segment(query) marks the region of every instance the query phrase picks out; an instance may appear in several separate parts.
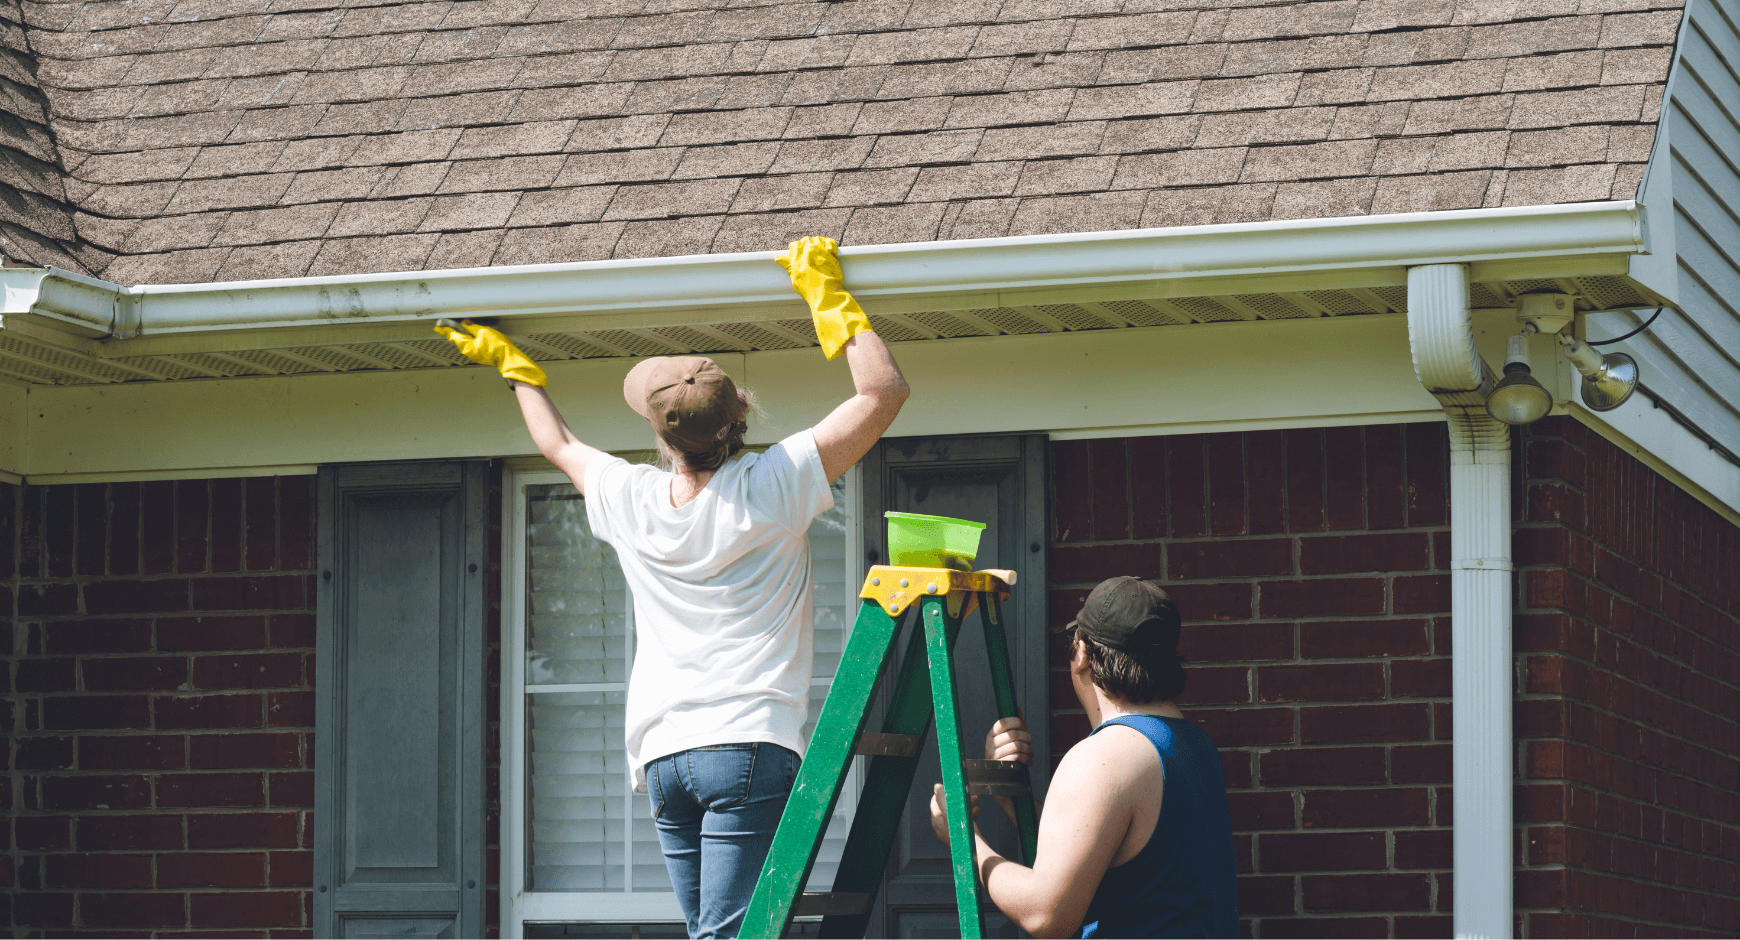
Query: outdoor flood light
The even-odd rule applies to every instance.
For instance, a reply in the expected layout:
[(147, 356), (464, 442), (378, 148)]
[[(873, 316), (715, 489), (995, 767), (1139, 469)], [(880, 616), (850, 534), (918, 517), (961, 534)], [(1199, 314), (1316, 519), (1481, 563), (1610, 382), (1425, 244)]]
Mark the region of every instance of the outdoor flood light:
[(1625, 402), (1636, 389), (1639, 379), (1638, 367), (1630, 355), (1616, 352), (1603, 355), (1585, 342), (1567, 333), (1561, 333), (1558, 338), (1563, 352), (1583, 376), (1581, 395), (1584, 404), (1593, 411), (1602, 412), (1611, 411)]
[(1548, 413), (1552, 405), (1552, 395), (1531, 374), (1527, 351), (1527, 333), (1520, 333), (1508, 337), (1503, 378), (1488, 396), (1486, 404), (1489, 414), (1495, 419), (1510, 425), (1525, 425), (1537, 421)]

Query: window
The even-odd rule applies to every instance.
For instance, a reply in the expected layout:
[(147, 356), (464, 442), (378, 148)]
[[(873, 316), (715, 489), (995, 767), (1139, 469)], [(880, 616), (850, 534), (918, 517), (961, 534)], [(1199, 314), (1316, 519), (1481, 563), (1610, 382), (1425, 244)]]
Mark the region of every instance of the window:
[[(503, 696), (503, 935), (594, 935), (598, 923), (627, 928), (617, 934), (664, 935), (683, 919), (666, 874), (646, 794), (633, 792), (624, 751), (624, 704), (634, 644), (632, 600), (611, 548), (590, 534), (583, 499), (559, 472), (510, 474), (504, 599)], [(824, 700), (856, 610), (860, 571), (847, 546), (859, 543), (855, 469), (834, 485), (835, 508), (817, 518), (808, 531), (814, 563), (815, 657), (809, 732)], [(812, 873), (810, 890), (829, 890), (855, 802), (857, 769), (852, 771)]]

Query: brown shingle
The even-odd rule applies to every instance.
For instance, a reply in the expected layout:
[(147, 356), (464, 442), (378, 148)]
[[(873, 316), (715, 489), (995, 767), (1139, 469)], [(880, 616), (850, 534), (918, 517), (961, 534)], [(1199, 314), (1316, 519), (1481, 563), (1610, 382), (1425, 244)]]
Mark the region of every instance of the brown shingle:
[(387, 171), (381, 167), (357, 167), (342, 169), (298, 172), (279, 202), (284, 205), (332, 200), (349, 200), (366, 198), (380, 182)]
[(1089, 49), (1119, 50), (1132, 46), (1154, 46), (1184, 43), (1198, 14), (1193, 11), (1178, 11), (1123, 16), (1095, 17), (1080, 21), (1070, 35), (1067, 47), (1070, 51)]
[[(874, 146), (878, 146), (881, 139), (871, 136), (842, 139), (787, 141), (784, 145), (769, 172), (784, 173), (853, 168), (864, 165)], [(977, 132), (967, 132), (973, 134), (976, 144)]]
[(909, 201), (920, 202), (1005, 196), (1012, 195), (1024, 164), (1019, 162), (981, 163), (942, 167), (928, 167), (922, 170), (908, 197)]
[(340, 203), (317, 203), (284, 208), (231, 212), (226, 222), (211, 241), (211, 245), (250, 245), (281, 241), (305, 239), (318, 239), (325, 235), (340, 207)]
[(569, 157), (554, 182), (554, 186), (573, 186), (620, 182), (638, 182), (668, 179), (680, 161), (684, 148), (658, 148), (600, 153), (580, 153)]
[(616, 187), (606, 185), (556, 189), (525, 193), (506, 224), (510, 227), (526, 227), (598, 221), (615, 193)]
[(78, 167), (77, 177), (93, 183), (122, 183), (179, 178), (200, 152), (200, 148), (167, 148), (117, 154), (98, 154)]
[(1378, 182), (1371, 208), (1371, 213), (1380, 214), (1474, 208), (1482, 206), (1492, 174), (1489, 170), (1417, 176), (1382, 177)]
[(437, 191), (443, 193), (469, 193), (499, 191), (520, 191), (545, 188), (553, 183), (567, 158), (559, 154), (536, 156), (510, 157), (452, 162)]
[(885, 134), (936, 129), (943, 126), (953, 99), (949, 97), (930, 97), (887, 102), (874, 102), (864, 105), (852, 132), (856, 134)]
[(1439, 172), (1499, 166), (1504, 163), (1504, 154), (1510, 146), (1511, 134), (1503, 131), (1491, 131), (1447, 135), (1434, 138), (1420, 138), (1436, 141), (1429, 169), (1434, 172)]
[(624, 186), (620, 188), (604, 216), (604, 220), (648, 219), (721, 213), (728, 209), (741, 181), (734, 179), (699, 180)]
[(968, 54), (980, 32), (980, 27), (946, 27), (859, 35), (853, 44), (845, 64), (849, 66), (863, 66), (959, 58)]
[(950, 128), (1026, 124), (1055, 123), (1062, 120), (1069, 112), (1074, 95), (1074, 89), (1053, 89), (1049, 90), (957, 97), (952, 103), (944, 126)]
[(1146, 194), (1141, 192), (1107, 192), (1087, 195), (1030, 197), (1022, 199), (1010, 223), (1008, 235), (1017, 235), (1104, 231), (1133, 228), (1139, 225)]
[(476, 231), (443, 233), (423, 261), (424, 269), (433, 270), (483, 267), (488, 265), (505, 233), (497, 228)]
[(164, 211), (171, 214), (208, 211), (213, 209), (262, 207), (275, 205), (290, 185), (292, 174), (279, 173), (254, 175), (201, 181), (181, 186)]
[(405, 199), (394, 199), (348, 202), (343, 205), (330, 225), (328, 235), (335, 238), (364, 234), (386, 234), (416, 231), (429, 209), (433, 199), (426, 197)]
[(979, 56), (1029, 55), (1041, 53), (1066, 51), (1075, 26), (1074, 21), (1067, 19), (1053, 19), (982, 27), (978, 30), (976, 38), (971, 47), (972, 55)]
[(935, 240), (945, 203), (920, 203), (893, 207), (857, 208), (853, 209), (839, 242), (852, 245), (887, 244)]
[(511, 230), (504, 234), (491, 261), (495, 265), (517, 265), (609, 259), (626, 225), (622, 222), (582, 223), (568, 226)]
[(781, 145), (778, 141), (761, 142), (688, 148), (672, 175), (673, 179), (695, 179), (734, 176), (758, 175), (767, 171), (780, 151)]
[(1069, 120), (1111, 119), (1184, 113), (1190, 111), (1202, 84), (1196, 81), (1146, 83), (1142, 85), (1080, 89), (1075, 96), (1068, 116)]
[(863, 166), (872, 167), (950, 163), (970, 159), (986, 132), (978, 128), (948, 131), (937, 131), (929, 133), (892, 135), (876, 138), (873, 149), (863, 161)]
[(1107, 189), (1111, 184), (1117, 165), (1117, 158), (1109, 155), (1068, 159), (1034, 160), (1024, 163), (1014, 194), (1020, 196), (1095, 192)]
[(710, 247), (713, 253), (774, 250), (782, 248), (801, 237), (818, 236), (841, 238), (852, 209), (819, 209), (808, 211), (733, 215), (725, 219), (715, 235)]
[(1121, 157), (1113, 184), (1116, 189), (1138, 189), (1231, 183), (1238, 180), (1245, 162), (1248, 148), (1237, 147), (1212, 150), (1183, 150), (1157, 154), (1138, 154)]
[(830, 207), (898, 204), (905, 202), (920, 171), (916, 168), (903, 167), (895, 169), (834, 173), (823, 204)]
[(1303, 219), (1363, 215), (1369, 215), (1378, 180), (1369, 178), (1283, 183), (1277, 188), (1270, 216), (1275, 219)]
[(1328, 178), (1363, 177), (1370, 172), (1377, 142), (1373, 140), (1346, 140), (1300, 145), (1287, 145), (1250, 148), (1239, 178), (1240, 182), (1272, 182)]
[(364, 138), (350, 159), (353, 163), (365, 165), (407, 163), (443, 159), (449, 154), (461, 135), (461, 129), (442, 129), (404, 132)]
[[(1105, 139), (1108, 121), (1072, 121), (1046, 125), (989, 129), (985, 132), (974, 155), (975, 160), (1012, 160), (1096, 153)], [(1140, 121), (1115, 122), (1112, 126), (1136, 124)], [(1112, 149), (1108, 143), (1108, 152), (1124, 152)]]
[(813, 172), (755, 178), (745, 180), (731, 206), (731, 214), (767, 212), (777, 210), (804, 209), (821, 206), (828, 193), (834, 174), (826, 172)]
[(613, 250), (613, 258), (650, 258), (702, 254), (707, 252), (724, 219), (722, 215), (692, 216), (680, 219), (665, 219), (630, 222), (625, 226)]
[(331, 238), (324, 241), (306, 273), (307, 276), (327, 276), (360, 273), (421, 270), (423, 261), (439, 238), (435, 233), (391, 235), (356, 238)]
[(448, 156), (455, 160), (561, 152), (572, 134), (578, 122), (570, 120), (487, 127), (471, 127), (464, 131)]
[(794, 110), (788, 107), (776, 107), (733, 111), (674, 115), (659, 141), (664, 146), (779, 139)]
[(1607, 158), (1609, 128), (1601, 125), (1573, 127), (1542, 131), (1521, 131), (1511, 134), (1504, 165), (1508, 167), (1537, 167), (1583, 163), (1604, 162)]
[(204, 247), (208, 245), (227, 221), (229, 212), (208, 212), (186, 215), (145, 219), (134, 229), (125, 246), (127, 253), (155, 253), (174, 249)]
[(229, 252), (224, 261), (212, 277), (214, 281), (239, 281), (299, 277), (305, 273), (322, 245), (318, 240), (293, 242), (235, 248)]
[(450, 168), (450, 164), (445, 162), (431, 162), (388, 169), (383, 175), (381, 181), (371, 193), (371, 198), (396, 198), (405, 196), (430, 194), (437, 190)]
[(1102, 70), (1105, 53), (1096, 51), (1057, 54), (1047, 53), (1030, 57), (1020, 57), (985, 61), (1010, 62), (1002, 88), (1007, 91), (1027, 90), (1042, 88), (1079, 87), (1093, 84)]

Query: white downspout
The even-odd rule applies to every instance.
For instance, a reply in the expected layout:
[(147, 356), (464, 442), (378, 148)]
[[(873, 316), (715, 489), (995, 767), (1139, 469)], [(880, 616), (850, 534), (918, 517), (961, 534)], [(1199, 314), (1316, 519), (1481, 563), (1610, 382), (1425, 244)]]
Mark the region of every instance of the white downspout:
[(1509, 938), (1513, 933), (1512, 630), (1512, 588), (1509, 427), (1486, 414), (1484, 401), (1496, 378), (1475, 347), (1470, 317), (1467, 268), (1459, 264), (1432, 264), (1409, 269), (1408, 316), (1411, 347), (1417, 376), (1445, 409), (1451, 435), (1450, 478), (1454, 828), (1453, 927), (1458, 938)]

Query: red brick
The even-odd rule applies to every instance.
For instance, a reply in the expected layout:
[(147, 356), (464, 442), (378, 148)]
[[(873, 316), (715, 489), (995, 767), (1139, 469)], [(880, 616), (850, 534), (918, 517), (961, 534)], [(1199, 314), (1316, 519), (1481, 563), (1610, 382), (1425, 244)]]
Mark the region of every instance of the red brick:
[(1397, 528), (1405, 524), (1405, 498), (1406, 476), (1403, 464), (1402, 426), (1398, 425), (1365, 426), (1365, 464), (1366, 479), (1365, 502), (1369, 526), (1374, 529)]
[(176, 815), (153, 815), (149, 816), (92, 816), (80, 818), (77, 823), (77, 841), (80, 848), (86, 850), (161, 850), (184, 848), (183, 817)]
[(1249, 532), (1254, 535), (1286, 532), (1285, 505), (1284, 440), (1282, 431), (1259, 431), (1246, 433), (1245, 437), (1248, 495)]
[(1255, 915), (1290, 914), (1295, 913), (1295, 900), (1294, 877), (1259, 877), (1238, 877), (1237, 882), (1238, 909), (1241, 916), (1248, 917)]
[(1356, 427), (1323, 428), (1323, 461), (1330, 470), (1324, 478), (1324, 513), (1331, 529), (1365, 529), (1365, 444), (1361, 429)]
[(40, 531), (47, 563), (46, 572), (49, 577), (64, 578), (74, 575), (74, 554), (76, 538), (76, 487), (71, 485), (45, 487), (43, 524)]
[(1168, 577), (1175, 579), (1191, 579), (1288, 575), (1293, 573), (1292, 540), (1284, 538), (1266, 539), (1222, 539), (1200, 542), (1174, 542), (1168, 546)]
[(273, 614), (270, 618), (270, 647), (279, 649), (288, 648), (313, 648), (315, 644), (316, 625), (314, 616), (310, 614)]
[(1299, 713), (1301, 744), (1357, 743), (1430, 740), (1428, 707), (1422, 703), (1301, 708)]
[(79, 766), (81, 770), (163, 770), (182, 769), (186, 766), (185, 741), (180, 735), (130, 735), (126, 736), (83, 736), (79, 742)]
[(175, 571), (175, 483), (168, 481), (152, 481), (139, 484), (139, 528), (140, 574), (166, 574)]
[(1382, 868), (1386, 866), (1386, 848), (1384, 832), (1351, 832), (1347, 833), (1263, 833), (1258, 836), (1258, 862), (1260, 870), (1267, 872), (1334, 871)]
[(1264, 702), (1297, 701), (1350, 701), (1384, 699), (1383, 663), (1366, 663), (1323, 663), (1299, 666), (1271, 665), (1257, 667), (1257, 686), (1258, 700)]
[(1248, 704), (1250, 700), (1249, 681), (1249, 667), (1223, 667), (1187, 666), (1186, 670), (1187, 684), (1185, 690), (1176, 700), (1182, 705), (1203, 705)]
[(284, 570), (301, 570), (311, 568), (313, 563), (311, 554), (314, 519), (313, 476), (278, 477), (279, 503), (279, 567)]
[(107, 573), (113, 575), (131, 575), (139, 573), (139, 528), (140, 512), (138, 483), (115, 483), (110, 485), (110, 507), (107, 536), (108, 546), (108, 562)]
[(1391, 679), (1391, 693), (1393, 697), (1447, 697), (1451, 695), (1451, 659), (1445, 658), (1430, 660), (1395, 660), (1390, 663)]
[(1450, 579), (1448, 575), (1398, 576), (1392, 580), (1392, 609), (1397, 614), (1450, 612)]
[(164, 807), (259, 807), (264, 805), (264, 781), (260, 773), (206, 773), (202, 774), (165, 774), (156, 778), (157, 806)]
[(130, 928), (181, 927), (187, 925), (186, 896), (182, 894), (137, 893), (104, 894), (84, 893), (79, 896), (80, 919), (85, 927), (117, 927)]
[(1439, 526), (1448, 524), (1448, 434), (1446, 425), (1440, 423), (1404, 425), (1408, 486), (1408, 526)]
[[(313, 803), (313, 786), (314, 774), (310, 772), (268, 773), (268, 788), (272, 807), (311, 807)], [(1054, 721), (1052, 725), (1054, 755), (1059, 755), (1068, 748), (1059, 749), (1056, 743), (1059, 739), (1056, 735), (1057, 725)], [(1087, 734), (1085, 717), (1076, 715), (1083, 727), (1081, 737)], [(309, 748), (311, 754), (313, 745), (310, 740)]]
[(211, 572), (231, 572), (242, 570), (243, 531), (244, 527), (243, 480), (238, 478), (223, 478), (210, 481), (211, 506), (210, 510), (211, 532), (210, 536)]
[(262, 853), (166, 853), (158, 857), (157, 868), (158, 888), (239, 887), (264, 887), (266, 883), (266, 855)]
[[(1394, 919), (1394, 936), (1403, 940), (1435, 940), (1453, 938), (1453, 918), (1448, 916), (1399, 916)], [(1538, 927), (1529, 935), (1542, 937), (1559, 936), (1574, 936), (1576, 935), (1550, 930), (1543, 931)], [(1531, 917), (1541, 917), (1539, 913)]]
[(132, 658), (85, 658), (80, 665), (87, 691), (164, 691), (177, 689), (186, 684), (188, 672), (186, 659), (182, 657), (155, 656)]
[(1292, 659), (1294, 627), (1290, 624), (1239, 624), (1197, 623), (1183, 626), (1178, 651), (1194, 663), (1259, 660)]
[(192, 814), (187, 817), (188, 847), (195, 849), (264, 849), (297, 847), (297, 822), (295, 813), (282, 812), (255, 813)]
[(204, 690), (299, 687), (304, 685), (302, 670), (302, 653), (261, 653), (252, 654), (196, 657), (193, 669), (193, 687)]
[(196, 769), (262, 768), (284, 768), (301, 766), (299, 735), (294, 733), (256, 733), (252, 734), (210, 734), (192, 735), (190, 742), (191, 766)]
[(189, 610), (189, 583), (186, 579), (162, 578), (146, 580), (126, 580), (91, 582), (84, 585), (85, 611), (90, 614), (172, 613)]
[(1381, 917), (1264, 917), (1263, 922), (1263, 936), (1296, 937), (1312, 940), (1321, 937), (1327, 940), (1359, 940), (1388, 937), (1390, 933), (1389, 919)]
[(50, 654), (113, 653), (131, 653), (148, 652), (151, 648), (151, 621), (142, 619), (95, 619), (91, 620), (58, 621), (40, 625), (44, 635), (44, 652)]
[(76, 662), (70, 658), (60, 659), (27, 659), (18, 663), (17, 689), (21, 692), (71, 692), (78, 689), (78, 671)]
[(69, 777), (53, 776), (42, 778), (42, 808), (52, 812), (98, 809), (122, 810), (143, 809), (150, 805), (150, 786), (147, 778), (139, 776), (101, 775), (83, 775)]
[(277, 566), (277, 479), (270, 477), (253, 477), (245, 480), (246, 526), (244, 557), (246, 568), (252, 571), (269, 570)]
[(1131, 504), (1134, 537), (1140, 539), (1161, 538), (1170, 532), (1166, 502), (1167, 498), (1165, 478), (1167, 464), (1165, 454), (1166, 438), (1155, 436), (1128, 438), (1128, 454), (1133, 477), (1141, 483), (1132, 487)]
[(1315, 659), (1424, 655), (1428, 653), (1426, 621), (1388, 619), (1379, 621), (1330, 621), (1301, 623), (1299, 629), (1301, 653), (1302, 658)]
[(13, 765), (16, 770), (38, 771), (75, 769), (74, 748), (74, 737), (46, 737), (30, 736), (14, 738), (17, 744)]
[(1267, 829), (1295, 829), (1296, 810), (1292, 792), (1259, 791), (1255, 792), (1233, 792), (1227, 794), (1227, 804), (1234, 831), (1245, 831)]
[(210, 535), (210, 480), (183, 480), (176, 483), (175, 503), (177, 514), (176, 529), (177, 541), (176, 546), (177, 570), (186, 573), (209, 571)]
[(1321, 429), (1301, 429), (1284, 431), (1286, 455), (1286, 485), (1289, 532), (1321, 531), (1324, 527), (1324, 501), (1323, 438)]
[(164, 651), (189, 652), (235, 650), (257, 650), (266, 647), (266, 618), (262, 616), (219, 617), (162, 618), (158, 622), (158, 648)]
[(1303, 792), (1302, 822), (1305, 828), (1335, 828), (1416, 826), (1428, 824), (1428, 791), (1423, 788), (1390, 788), (1386, 789), (1312, 790)]
[(1206, 471), (1204, 463), (1204, 435), (1188, 434), (1167, 437), (1168, 513), (1171, 525), (1170, 534), (1175, 537), (1203, 536), (1209, 533), (1207, 513)]
[(1223, 709), (1192, 708), (1188, 717), (1206, 732), (1220, 748), (1283, 744), (1293, 743), (1293, 724), (1291, 710), (1282, 708), (1263, 708)]
[(1054, 540), (1061, 542), (1088, 541), (1092, 539), (1092, 491), (1088, 441), (1055, 441), (1049, 445), (1051, 469), (1050, 477), (1052, 493), (1052, 530)]
[(57, 616), (74, 615), (78, 613), (78, 586), (71, 584), (25, 584), (19, 586), (16, 598), (16, 608), (19, 616)]
[(1249, 751), (1235, 750), (1221, 750), (1221, 756), (1227, 788), (1238, 789), (1249, 788), (1252, 783), (1252, 772), (1253, 756)]
[(1179, 609), (1182, 619), (1187, 622), (1242, 620), (1249, 619), (1252, 614), (1252, 584), (1231, 581), (1230, 583), (1175, 583), (1167, 585), (1167, 591)]
[(83, 575), (104, 575), (109, 517), (107, 501), (107, 484), (91, 484), (80, 484), (75, 487), (78, 507), (77, 542), (75, 561), (76, 573)]
[(304, 589), (306, 579), (300, 575), (233, 577), (200, 579), (193, 582), (191, 609), (199, 611), (269, 611), (306, 609), (307, 605)]
[(191, 925), (197, 928), (248, 927), (293, 927), (301, 925), (303, 904), (301, 893), (289, 891), (269, 892), (190, 894)]
[(1117, 540), (1130, 538), (1130, 517), (1128, 459), (1125, 440), (1121, 438), (1092, 439), (1089, 444), (1092, 490), (1092, 527), (1094, 540)]
[(73, 926), (74, 895), (70, 893), (42, 893), (29, 891), (16, 893), (13, 914), (17, 926), (28, 927), (69, 927)]
[(256, 694), (185, 696), (157, 696), (153, 698), (156, 727), (160, 729), (224, 729), (261, 727), (262, 721), (262, 695)]
[(1453, 863), (1452, 856), (1452, 832), (1448, 830), (1432, 830), (1428, 831), (1399, 831), (1395, 833), (1395, 868), (1449, 869)]
[(315, 697), (312, 691), (267, 692), (267, 725), (274, 727), (313, 727), (315, 718)]
[(143, 729), (149, 726), (148, 700), (143, 696), (121, 695), (95, 695), (44, 699), (43, 726), (45, 730), (76, 730)]
[(1452, 762), (1452, 745), (1425, 745), (1419, 746), (1395, 747), (1391, 749), (1391, 780), (1397, 784), (1414, 783), (1447, 783), (1451, 782)]
[(1260, 753), (1259, 761), (1259, 778), (1262, 786), (1363, 785), (1385, 783), (1384, 749), (1380, 747), (1355, 748), (1309, 748), (1293, 750), (1273, 750)]
[(1300, 539), (1300, 573), (1308, 575), (1425, 570), (1428, 566), (1428, 537), (1422, 533), (1387, 533), (1383, 534), (1310, 537)]
[(84, 854), (50, 856), (46, 858), (46, 886), (51, 888), (152, 888), (152, 855)]
[(1246, 520), (1244, 435), (1240, 433), (1220, 433), (1206, 436), (1208, 494), (1210, 532), (1217, 535), (1243, 535), (1247, 531)]
[(1126, 544), (1084, 546), (1058, 546), (1052, 548), (1047, 558), (1048, 576), (1053, 584), (1095, 584), (1112, 577), (1127, 575), (1145, 578), (1162, 578), (1160, 546), (1156, 544)]
[(1372, 578), (1334, 578), (1309, 580), (1267, 581), (1259, 583), (1259, 616), (1266, 618), (1286, 617), (1353, 616), (1382, 614), (1384, 605), (1384, 581)]
[(1378, 910), (1430, 910), (1431, 884), (1426, 876), (1414, 874), (1358, 874), (1354, 875), (1306, 875), (1301, 880), (1303, 907), (1308, 912), (1358, 912)]
[[(72, 847), (71, 833), (73, 817), (17, 816), (15, 822), (17, 847), (29, 851), (45, 851), (66, 850)], [(11, 882), (0, 882), (10, 888)]]
[(284, 887), (312, 887), (313, 875), (313, 851), (280, 851), (269, 853), (269, 878), (271, 886)]

